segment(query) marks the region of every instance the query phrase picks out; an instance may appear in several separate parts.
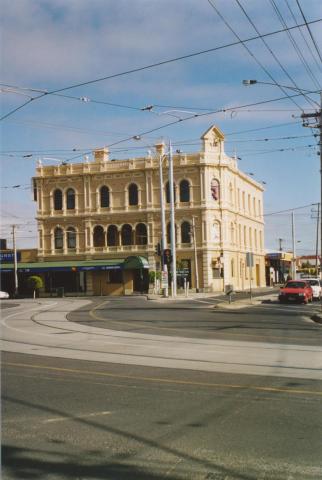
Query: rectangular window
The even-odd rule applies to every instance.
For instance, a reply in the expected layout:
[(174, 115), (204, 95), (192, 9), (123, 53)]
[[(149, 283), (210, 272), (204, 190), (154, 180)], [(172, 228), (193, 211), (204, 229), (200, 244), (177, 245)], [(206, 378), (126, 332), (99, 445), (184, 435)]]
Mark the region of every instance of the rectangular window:
[(116, 269), (115, 270), (111, 270), (107, 272), (107, 283), (123, 283), (122, 269)]
[(33, 179), (33, 197), (34, 201), (37, 201), (37, 184), (35, 179)]
[(213, 279), (217, 279), (221, 278), (221, 275), (220, 268), (214, 268), (212, 269)]

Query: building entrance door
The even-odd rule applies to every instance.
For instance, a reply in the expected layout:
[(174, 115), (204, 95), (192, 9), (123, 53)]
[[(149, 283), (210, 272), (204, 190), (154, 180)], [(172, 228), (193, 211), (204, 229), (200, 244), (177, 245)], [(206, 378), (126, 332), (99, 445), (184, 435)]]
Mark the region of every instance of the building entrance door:
[(258, 264), (256, 264), (256, 284), (258, 288), (260, 285), (260, 265)]

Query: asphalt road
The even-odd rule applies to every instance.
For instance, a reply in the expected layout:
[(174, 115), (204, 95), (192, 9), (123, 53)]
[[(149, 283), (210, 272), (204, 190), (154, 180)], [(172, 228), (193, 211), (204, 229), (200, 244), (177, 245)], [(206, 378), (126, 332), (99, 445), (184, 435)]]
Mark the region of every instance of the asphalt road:
[[(130, 297), (105, 301), (99, 298), (68, 315), (69, 322), (61, 320), (68, 308), (68, 302), (62, 300), (46, 311), (43, 304), (29, 302), (5, 313), (2, 323), (6, 345), (28, 349), (36, 355), (2, 352), (2, 479), (7, 480), (137, 480), (315, 480), (322, 477), (322, 379), (317, 373), (322, 341), (322, 326), (313, 322), (309, 317), (321, 307), (316, 304), (306, 306), (269, 303), (233, 310), (212, 307), (220, 300), (213, 298), (171, 303), (157, 303), (141, 298)], [(162, 341), (165, 355), (186, 354), (190, 343), (190, 358), (194, 358), (199, 369), (176, 367), (181, 362), (171, 359), (171, 368), (152, 367), (148, 360), (156, 357)], [(103, 357), (114, 350), (114, 363), (81, 360), (76, 348), (78, 339), (82, 342), (82, 359), (93, 353), (94, 348)], [(204, 350), (209, 350), (210, 360), (223, 355), (222, 361), (213, 372), (201, 366)], [(147, 356), (144, 364), (122, 364), (122, 349), (136, 359), (139, 352)], [(225, 363), (241, 361), (241, 373), (224, 372)], [(302, 357), (303, 369), (287, 362), (287, 354), (294, 354), (295, 363)], [(271, 374), (264, 374), (264, 360), (275, 365)], [(246, 363), (252, 359), (257, 366), (251, 375)], [(100, 328), (89, 333), (88, 325)], [(27, 309), (34, 314), (27, 320)], [(175, 337), (190, 337), (189, 342)], [(114, 334), (107, 329), (120, 330)], [(211, 347), (218, 351), (211, 354)]]
[(69, 314), (68, 318), (74, 322), (97, 327), (125, 331), (158, 335), (179, 336), (190, 338), (204, 338), (291, 344), (310, 345), (322, 346), (322, 326), (314, 322), (309, 318), (316, 312), (321, 312), (321, 305), (317, 302), (307, 305), (293, 304), (281, 305), (276, 301), (269, 299), (263, 304), (238, 308), (238, 304), (232, 304), (232, 309), (222, 308), (216, 308), (222, 299), (217, 297), (194, 300), (185, 300), (173, 302), (157, 302), (148, 300), (144, 297), (109, 297), (109, 300), (96, 298), (93, 303)]
[(62, 480), (162, 480), (197, 479), (218, 480), (292, 480), (315, 480), (322, 477), (322, 382), (307, 380), (201, 372), (108, 364), (5, 353), (2, 357), (2, 409), (3, 479)]

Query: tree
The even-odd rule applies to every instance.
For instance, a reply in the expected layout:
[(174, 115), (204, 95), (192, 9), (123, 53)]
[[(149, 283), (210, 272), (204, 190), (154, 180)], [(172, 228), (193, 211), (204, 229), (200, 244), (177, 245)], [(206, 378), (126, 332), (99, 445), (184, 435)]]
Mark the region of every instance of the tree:
[(27, 279), (28, 288), (29, 287), (32, 291), (33, 289), (33, 298), (37, 297), (36, 296), (36, 292), (38, 293), (41, 288), (43, 288), (43, 281), (41, 277), (37, 276), (32, 276)]

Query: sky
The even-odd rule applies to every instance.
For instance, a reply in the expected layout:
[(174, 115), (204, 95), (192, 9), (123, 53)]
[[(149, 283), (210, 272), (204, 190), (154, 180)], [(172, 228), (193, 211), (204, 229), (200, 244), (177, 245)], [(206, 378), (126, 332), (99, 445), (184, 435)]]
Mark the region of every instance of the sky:
[[(201, 136), (212, 124), (224, 131), (226, 153), (239, 156), (239, 168), (260, 182), (264, 182), (265, 245), (268, 250), (278, 250), (281, 237), (283, 250), (292, 249), (291, 209), (294, 210), (297, 255), (316, 253), (316, 205), (320, 199), (318, 129), (302, 127), (301, 113), (315, 113), (319, 107), (322, 78), (322, 6), (319, 0), (111, 0), (2, 0), (0, 97), (1, 103), (0, 137), (1, 183), (1, 238), (7, 238), (11, 247), (11, 224), (17, 224), (17, 248), (37, 247), (35, 207), (29, 185), (39, 159), (46, 165), (64, 161), (79, 162), (95, 148), (109, 146), (112, 158), (120, 159), (146, 155), (160, 139), (187, 153), (199, 150)], [(242, 79), (255, 79), (263, 83), (244, 87)], [(140, 140), (132, 139), (139, 134)]]

